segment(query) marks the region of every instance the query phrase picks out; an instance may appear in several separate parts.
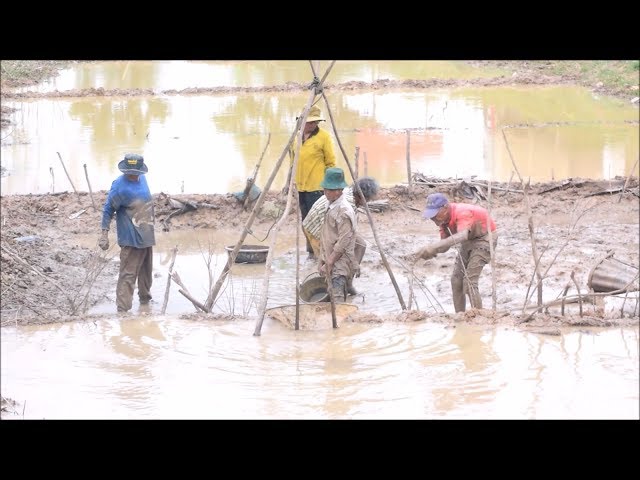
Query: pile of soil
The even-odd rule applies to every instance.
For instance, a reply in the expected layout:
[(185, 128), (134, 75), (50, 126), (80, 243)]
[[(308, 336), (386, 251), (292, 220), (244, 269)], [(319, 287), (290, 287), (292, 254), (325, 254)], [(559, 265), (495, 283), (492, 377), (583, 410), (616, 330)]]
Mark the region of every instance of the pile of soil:
[[(397, 314), (356, 313), (350, 320), (363, 322), (400, 321), (466, 322), (484, 324), (521, 324), (525, 318), (527, 327), (545, 329), (552, 334), (561, 325), (635, 325), (639, 317), (607, 312), (600, 306), (585, 307), (583, 316), (573, 313), (562, 316), (544, 310), (532, 316), (513, 313), (530, 286), (534, 271), (530, 225), (534, 231), (538, 254), (544, 254), (540, 264), (545, 292), (561, 292), (568, 282), (571, 272), (583, 287), (590, 269), (607, 252), (614, 250), (616, 257), (636, 266), (640, 263), (638, 253), (640, 204), (637, 177), (600, 181), (575, 179), (531, 185), (525, 194), (521, 184), (493, 183), (490, 197), (486, 182), (416, 177), (411, 189), (404, 185), (381, 189), (378, 200), (386, 207), (370, 214), (382, 248), (390, 257), (407, 259), (422, 246), (437, 239), (437, 227), (421, 217), (426, 195), (438, 191), (447, 194), (451, 201), (460, 201), (488, 206), (499, 227), (500, 237), (496, 255), (496, 310), (491, 309), (491, 299), (485, 297), (485, 309), (455, 314), (437, 314), (409, 309)], [(107, 191), (93, 192), (96, 211), (88, 194), (68, 192), (39, 195), (0, 196), (2, 311), (2, 325), (91, 320), (84, 312), (111, 294), (118, 265), (96, 246), (92, 249), (80, 245), (79, 238), (94, 234), (97, 242), (100, 230), (101, 210)], [(169, 195), (155, 194), (156, 230), (212, 229), (237, 233), (246, 223), (253, 209), (245, 209), (232, 194)], [(437, 294), (450, 299), (449, 277), (453, 261), (450, 255), (442, 254), (432, 260), (415, 262), (414, 273), (421, 275), (437, 275), (441, 280)], [(284, 211), (286, 197), (279, 192), (268, 192), (253, 225), (266, 230), (274, 224), (274, 213)], [(297, 217), (295, 202), (279, 234), (295, 236)], [(363, 279), (369, 271), (385, 268), (382, 262), (368, 260), (362, 266)], [(366, 214), (358, 225), (364, 235), (373, 241)], [(111, 256), (119, 254), (118, 246), (109, 250)]]

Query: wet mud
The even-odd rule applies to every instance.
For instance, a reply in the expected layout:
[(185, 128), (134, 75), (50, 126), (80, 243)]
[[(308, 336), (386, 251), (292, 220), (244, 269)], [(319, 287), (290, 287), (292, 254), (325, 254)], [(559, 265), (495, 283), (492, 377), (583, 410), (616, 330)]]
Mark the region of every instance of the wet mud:
[[(450, 299), (449, 277), (453, 266), (453, 257), (444, 253), (429, 261), (408, 262), (413, 252), (437, 238), (437, 227), (421, 217), (426, 195), (438, 191), (447, 194), (451, 200), (480, 204), (489, 208), (498, 225), (500, 236), (495, 258), (495, 273), (485, 271), (484, 275), (495, 276), (496, 308), (492, 306), (491, 292), (484, 292), (484, 308), (465, 312), (435, 314), (410, 308), (393, 313), (357, 312), (344, 320), (358, 322), (403, 322), (426, 321), (444, 323), (462, 322), (491, 325), (518, 325), (524, 328), (552, 329), (565, 325), (611, 326), (638, 324), (638, 315), (605, 308), (602, 296), (591, 304), (584, 302), (581, 316), (574, 302), (561, 316), (559, 304), (533, 312), (534, 308), (520, 311), (521, 301), (533, 288), (534, 266), (530, 225), (533, 230), (543, 276), (542, 288), (547, 292), (563, 292), (573, 274), (581, 294), (589, 293), (586, 283), (590, 271), (603, 255), (613, 252), (617, 258), (635, 266), (639, 264), (638, 252), (640, 203), (637, 177), (600, 181), (573, 179), (532, 185), (526, 190), (518, 183), (494, 183), (490, 194), (486, 182), (427, 178), (417, 175), (411, 189), (404, 185), (382, 189), (379, 198), (387, 207), (370, 213), (382, 250), (392, 259), (402, 259), (401, 265), (410, 265), (413, 275), (437, 279), (437, 296)], [(2, 325), (96, 320), (99, 316), (86, 315), (89, 309), (109, 297), (114, 289), (113, 280), (119, 264), (111, 259), (120, 252), (117, 246), (104, 253), (97, 246), (100, 230), (101, 210), (107, 191), (93, 192), (96, 211), (88, 193), (68, 193), (0, 196), (2, 313)], [(216, 229), (239, 237), (252, 211), (251, 205), (247, 210), (232, 194), (169, 195), (155, 194), (156, 230)], [(262, 208), (257, 212), (253, 225), (266, 231), (271, 227), (286, 204), (286, 197), (279, 192), (267, 192)], [(278, 236), (295, 238), (298, 217), (294, 206), (282, 226)], [(379, 260), (362, 262), (362, 278), (366, 279), (368, 272), (384, 272), (385, 265)], [(367, 216), (360, 213), (359, 228), (377, 248)], [(92, 234), (96, 237), (96, 247), (88, 248), (77, 239)], [(192, 314), (183, 318), (221, 319), (220, 315)], [(529, 303), (535, 307), (536, 298), (534, 294)], [(176, 208), (188, 204), (196, 208)], [(577, 294), (572, 283), (570, 293)], [(239, 322), (245, 318), (234, 316)]]

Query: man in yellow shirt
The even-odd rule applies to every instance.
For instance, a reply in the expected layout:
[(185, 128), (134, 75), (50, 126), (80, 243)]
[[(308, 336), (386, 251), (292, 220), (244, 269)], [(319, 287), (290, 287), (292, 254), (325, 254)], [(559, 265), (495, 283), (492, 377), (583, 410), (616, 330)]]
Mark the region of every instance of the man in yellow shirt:
[[(302, 145), (300, 151), (295, 179), (299, 197), (299, 206), (303, 221), (313, 205), (325, 193), (321, 185), (327, 168), (335, 167), (336, 163), (332, 139), (329, 133), (319, 127), (319, 121), (325, 121), (319, 107), (313, 106), (309, 111), (303, 131)], [(311, 244), (307, 238), (306, 247), (310, 259), (314, 259), (314, 252)], [(293, 145), (290, 154), (293, 163), (294, 154)]]

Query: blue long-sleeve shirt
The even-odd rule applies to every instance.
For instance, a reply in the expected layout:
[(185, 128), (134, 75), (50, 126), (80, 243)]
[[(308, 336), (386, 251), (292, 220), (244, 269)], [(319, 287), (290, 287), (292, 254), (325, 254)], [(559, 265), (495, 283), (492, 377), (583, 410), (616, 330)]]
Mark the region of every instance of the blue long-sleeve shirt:
[(103, 213), (101, 226), (102, 230), (108, 230), (114, 214), (116, 215), (116, 225), (118, 246), (128, 246), (138, 248), (145, 248), (155, 245), (154, 220), (155, 222), (154, 203), (144, 175), (140, 175), (137, 181), (132, 181), (125, 175), (120, 175), (112, 184), (103, 208)]

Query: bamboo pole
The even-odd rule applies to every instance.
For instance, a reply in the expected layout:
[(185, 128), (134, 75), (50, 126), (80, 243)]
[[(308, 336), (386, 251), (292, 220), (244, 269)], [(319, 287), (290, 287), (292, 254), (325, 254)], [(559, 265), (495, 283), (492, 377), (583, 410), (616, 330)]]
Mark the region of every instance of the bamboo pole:
[(87, 182), (91, 200), (94, 210), (97, 210), (94, 200), (92, 192), (91, 184), (90, 183), (87, 168), (86, 162), (83, 166)]
[(171, 276), (173, 269), (178, 249), (178, 245), (176, 245), (173, 250), (172, 258), (170, 264), (168, 271), (168, 275), (166, 287), (164, 297), (163, 305), (161, 311), (161, 315), (165, 314), (168, 302), (171, 283)]
[(364, 177), (368, 176), (368, 165), (367, 154), (368, 153), (364, 152), (363, 167)]
[[(258, 317), (254, 332), (254, 336), (259, 336), (264, 319), (266, 308), (269, 280), (270, 268), (273, 257), (275, 244), (280, 227), (286, 219), (291, 207), (294, 181), (304, 132), (303, 128), (310, 109), (317, 95), (317, 92), (322, 90), (323, 83), (336, 61), (332, 61), (324, 75), (322, 80), (317, 84), (312, 92), (302, 113), (299, 118), (293, 133), (281, 157), (280, 163), (289, 150), (289, 147), (298, 133), (298, 147), (295, 153), (291, 170), (289, 181), (286, 207), (280, 219), (276, 224), (270, 247), (267, 256), (265, 268), (265, 273), (260, 303), (258, 307)], [(274, 177), (280, 165), (278, 164), (271, 176)]]
[(297, 212), (296, 233), (296, 307), (295, 326), (295, 330), (299, 330), (299, 314), (300, 284), (299, 280), (300, 252), (300, 239), (301, 219), (301, 213), (300, 204), (298, 200)]
[[(209, 292), (207, 299), (204, 304), (206, 311), (210, 312), (221, 287), (233, 266), (237, 255), (245, 238), (248, 234), (253, 223), (266, 197), (266, 193), (269, 189), (287, 153), (289, 147), (295, 136), (295, 130), (287, 144), (283, 152), (277, 162), (269, 178), (266, 183), (264, 188), (257, 200), (236, 244), (232, 252), (229, 253), (226, 263), (218, 279), (213, 287)], [(296, 129), (300, 123), (298, 122)]]
[(80, 201), (78, 192), (76, 189), (74, 184), (69, 175), (62, 158), (59, 152), (56, 152), (62, 165), (62, 166), (67, 177), (70, 182), (73, 189), (76, 194), (77, 196), (78, 194), (78, 200)]
[[(406, 306), (399, 288), (385, 254), (381, 246), (370, 210), (366, 201), (364, 203), (364, 209), (368, 218), (377, 247), (378, 247), (381, 259), (389, 275), (398, 297), (401, 306), (403, 310), (406, 310)], [(353, 169), (349, 161), (343, 146), (340, 140), (327, 97), (323, 91), (322, 96), (325, 102), (328, 114), (330, 118), (336, 139), (342, 153), (351, 175), (354, 180), (354, 187), (362, 198), (365, 198), (355, 178)], [(365, 177), (366, 175), (366, 152), (365, 154)]]

